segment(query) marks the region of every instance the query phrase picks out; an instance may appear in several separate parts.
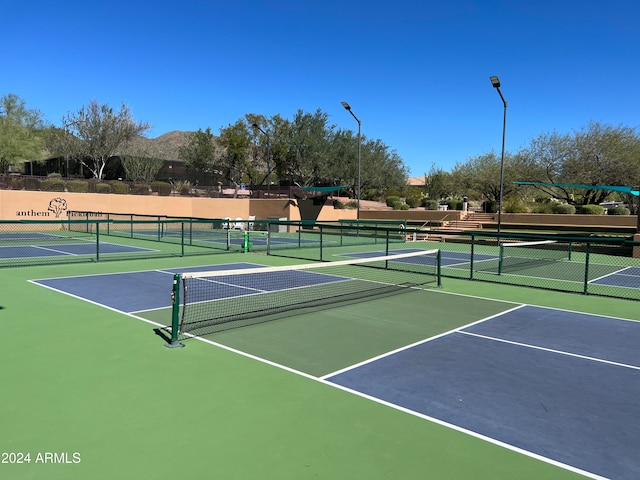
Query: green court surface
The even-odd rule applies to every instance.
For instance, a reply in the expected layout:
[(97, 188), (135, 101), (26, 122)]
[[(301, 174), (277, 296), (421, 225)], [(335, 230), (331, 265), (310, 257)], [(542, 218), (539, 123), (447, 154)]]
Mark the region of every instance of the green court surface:
[[(212, 256), (1, 269), (0, 323), (2, 327), (0, 445), (0, 479), (173, 479), (426, 479), (525, 480), (585, 478), (578, 473), (330, 385), (318, 378), (347, 366), (511, 308), (520, 302), (640, 320), (637, 302), (533, 290), (526, 288), (444, 278), (444, 286), (300, 315), (208, 336), (206, 340), (186, 339), (186, 348), (169, 349), (143, 317), (166, 326), (171, 322), (169, 309), (129, 315), (27, 282), (34, 279), (240, 262), (280, 265), (292, 260), (249, 254), (216, 255)], [(15, 463), (9, 454), (30, 454), (30, 463)]]

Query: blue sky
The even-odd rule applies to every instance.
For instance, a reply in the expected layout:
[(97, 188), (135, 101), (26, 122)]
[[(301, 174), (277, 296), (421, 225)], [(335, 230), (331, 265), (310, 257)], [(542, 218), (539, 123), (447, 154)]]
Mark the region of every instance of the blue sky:
[(346, 100), (362, 123), (362, 133), (395, 149), (415, 177), (423, 175), (433, 167), (450, 171), (457, 162), (501, 148), (503, 105), (488, 76), (499, 75), (508, 105), (506, 150), (513, 153), (543, 132), (567, 133), (593, 122), (640, 127), (640, 3), (636, 0), (459, 0), (441, 1), (396, 0), (392, 2), (355, 0), (294, 1), (288, 0), (163, 0), (61, 1), (0, 0), (3, 22), (1, 94), (16, 93), (31, 107), (40, 110), (49, 122), (59, 125), (63, 116), (94, 100), (117, 107), (123, 102), (132, 109), (135, 119), (152, 123), (151, 138), (170, 131), (212, 128), (215, 132), (249, 113), (291, 118), (299, 108), (309, 113), (321, 109), (337, 127), (357, 131), (357, 123), (339, 103)]

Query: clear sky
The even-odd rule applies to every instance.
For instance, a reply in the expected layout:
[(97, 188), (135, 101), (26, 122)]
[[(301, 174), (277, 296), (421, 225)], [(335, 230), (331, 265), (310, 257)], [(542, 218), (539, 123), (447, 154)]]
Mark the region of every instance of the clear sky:
[(507, 105), (506, 151), (513, 152), (544, 132), (569, 133), (592, 122), (640, 127), (640, 0), (402, 0), (386, 1), (364, 0), (128, 0), (0, 0), (2, 23), (0, 96), (14, 92), (56, 126), (65, 114), (76, 111), (93, 99), (117, 108), (124, 101), (131, 109), (136, 120), (152, 123), (151, 138), (173, 130), (194, 130), (211, 127), (214, 133), (249, 113), (291, 118), (299, 108), (309, 113), (321, 109), (337, 127), (357, 131), (357, 123), (339, 103), (346, 100), (362, 123), (362, 135), (381, 140), (400, 155), (414, 176), (424, 175), (432, 166), (449, 171), (457, 162), (501, 148), (503, 105), (488, 76), (499, 75)]

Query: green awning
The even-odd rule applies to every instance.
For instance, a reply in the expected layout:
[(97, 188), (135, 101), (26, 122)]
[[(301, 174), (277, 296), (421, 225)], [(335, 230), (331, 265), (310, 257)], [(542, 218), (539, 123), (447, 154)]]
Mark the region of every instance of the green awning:
[(302, 187), (298, 187), (301, 189), (307, 191), (312, 191), (328, 193), (337, 191), (349, 188), (349, 186), (342, 185), (340, 186), (318, 186)]
[(543, 182), (513, 182), (514, 184), (523, 185), (527, 185), (551, 187), (574, 188), (582, 189), (601, 190), (608, 190), (620, 192), (630, 194), (634, 196), (640, 196), (640, 191), (629, 186), (608, 186), (598, 185), (576, 184), (547, 183)]

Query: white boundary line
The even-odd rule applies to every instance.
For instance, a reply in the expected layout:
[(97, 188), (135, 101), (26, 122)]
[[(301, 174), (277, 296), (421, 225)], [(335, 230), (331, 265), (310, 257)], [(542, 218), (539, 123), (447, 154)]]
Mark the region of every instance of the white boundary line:
[(587, 360), (591, 361), (640, 371), (640, 366), (636, 366), (589, 356), (576, 354), (570, 352), (543, 347), (499, 338), (460, 330), (454, 333), (466, 335), (493, 341), (541, 351)]
[[(577, 468), (503, 442), (476, 432), (403, 407), (366, 394), (331, 382), (326, 380), (327, 376), (318, 377), (269, 360), (210, 340), (202, 337), (186, 335), (193, 339), (292, 373), (297, 375), (352, 394), (403, 412), (446, 427), (537, 460), (550, 464), (595, 480), (607, 480), (607, 478)], [(396, 350), (394, 352), (403, 350), (451, 333), (462, 333), (460, 330), (518, 309), (527, 306), (557, 310), (637, 322), (636, 320), (612, 317), (605, 315), (581, 312), (551, 307), (539, 306), (452, 292), (444, 292), (440, 290), (425, 290), (426, 292), (439, 293), (480, 299), (502, 303), (509, 303), (517, 305), (510, 309), (457, 328), (439, 335)], [(36, 280), (27, 280), (29, 282), (86, 302), (90, 303), (144, 322), (160, 328), (167, 328), (168, 326), (145, 318), (104, 305), (99, 303), (40, 283)], [(144, 270), (137, 272), (119, 272), (111, 274), (136, 273), (148, 271)], [(390, 355), (391, 352), (374, 358), (380, 358)], [(345, 371), (356, 367), (352, 366), (337, 372)], [(373, 359), (357, 364), (358, 365), (373, 361)], [(71, 277), (55, 277), (59, 278), (73, 278)]]

